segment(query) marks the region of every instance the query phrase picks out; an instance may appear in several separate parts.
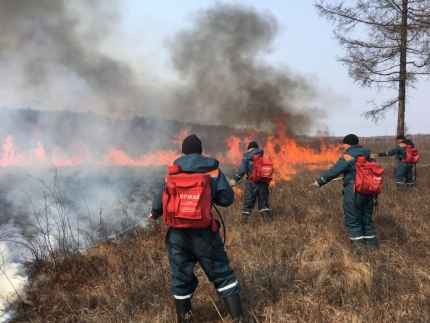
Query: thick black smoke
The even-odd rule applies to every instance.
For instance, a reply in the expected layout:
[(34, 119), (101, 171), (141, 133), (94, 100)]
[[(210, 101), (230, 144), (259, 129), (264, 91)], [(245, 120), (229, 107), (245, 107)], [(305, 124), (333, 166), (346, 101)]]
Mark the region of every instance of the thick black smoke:
[(170, 43), (173, 63), (185, 84), (177, 91), (175, 96), (176, 116), (205, 123), (259, 127), (270, 125), (280, 112), (288, 112), (289, 131), (303, 133), (308, 129), (312, 118), (321, 116), (322, 112), (310, 107), (308, 102), (316, 97), (316, 91), (305, 79), (281, 67), (275, 68), (264, 62), (261, 57), (269, 52), (280, 28), (274, 16), (267, 12), (258, 12), (251, 8), (240, 5), (224, 4), (216, 4), (213, 8), (199, 12), (194, 16), (192, 27), (188, 30), (180, 31)]

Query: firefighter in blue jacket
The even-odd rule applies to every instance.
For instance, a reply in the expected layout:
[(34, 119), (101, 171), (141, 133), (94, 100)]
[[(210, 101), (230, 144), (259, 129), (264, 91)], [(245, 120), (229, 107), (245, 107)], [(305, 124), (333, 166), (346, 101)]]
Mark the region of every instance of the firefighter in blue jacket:
[[(178, 322), (192, 322), (191, 299), (199, 281), (192, 271), (198, 261), (207, 276), (217, 290), (219, 294), (225, 301), (234, 322), (242, 322), (243, 312), (239, 294), (241, 288), (237, 280), (235, 273), (229, 264), (229, 260), (224, 248), (219, 232), (219, 222), (214, 233), (210, 226), (202, 229), (188, 229), (168, 228), (166, 240), (168, 247), (168, 257), (172, 272), (171, 288), (175, 301)], [(215, 159), (201, 155), (202, 151), (201, 142), (197, 136), (193, 134), (184, 139), (182, 146), (182, 156), (174, 161), (174, 165), (179, 165), (182, 172), (197, 173), (211, 173), (210, 181), (212, 202), (223, 207), (230, 206), (234, 200), (234, 193), (225, 176), (218, 167), (219, 162)], [(165, 184), (153, 202), (150, 219), (155, 220), (163, 215), (162, 201)]]
[(254, 155), (262, 156), (264, 152), (260, 149), (258, 145), (254, 140), (247, 145), (247, 152), (245, 152), (240, 166), (234, 178), (230, 182), (230, 184), (233, 188), (241, 178), (246, 175), (244, 195), (244, 202), (242, 210), (242, 223), (246, 223), (251, 212), (258, 198), (258, 209), (260, 212), (262, 219), (267, 220), (273, 220), (273, 216), (271, 215), (269, 203), (269, 183), (263, 182), (255, 182), (249, 179), (252, 173)]
[(397, 143), (394, 148), (385, 152), (381, 152), (377, 155), (380, 157), (384, 157), (397, 155), (396, 160), (397, 158), (397, 165), (395, 174), (396, 186), (396, 190), (402, 190), (404, 186), (404, 178), (406, 181), (406, 187), (409, 188), (414, 186), (412, 171), (413, 165), (404, 163), (403, 160), (406, 156), (406, 149), (407, 145), (411, 145), (414, 146), (411, 140), (405, 139), (405, 135), (398, 135), (396, 138)]
[(365, 195), (358, 192), (354, 192), (354, 188), (356, 172), (355, 164), (358, 156), (363, 156), (369, 161), (376, 161), (370, 153), (370, 150), (359, 145), (359, 140), (357, 136), (353, 134), (349, 134), (343, 138), (343, 148), (346, 149), (344, 153), (334, 165), (320, 176), (311, 186), (321, 187), (337, 177), (343, 173), (343, 208), (345, 219), (345, 224), (351, 244), (355, 248), (366, 244), (371, 247), (377, 247), (378, 245), (374, 224), (372, 219), (374, 203), (374, 199), (373, 195)]

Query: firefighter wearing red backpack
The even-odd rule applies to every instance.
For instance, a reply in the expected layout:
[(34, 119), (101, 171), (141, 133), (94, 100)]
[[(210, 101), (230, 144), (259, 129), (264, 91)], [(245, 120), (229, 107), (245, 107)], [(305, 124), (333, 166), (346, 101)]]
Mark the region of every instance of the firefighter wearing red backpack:
[(257, 169), (253, 166), (258, 163), (262, 166), (261, 162), (264, 154), (263, 150), (259, 149), (259, 146), (254, 140), (248, 144), (247, 151), (243, 156), (242, 162), (235, 176), (230, 182), (230, 186), (235, 186), (238, 181), (244, 176), (246, 175), (245, 189), (244, 194), (244, 202), (242, 210), (242, 223), (246, 223), (251, 212), (257, 200), (258, 200), (258, 209), (263, 220), (273, 220), (273, 217), (270, 211), (269, 200), (269, 185), (272, 178), (273, 170), (273, 166), (268, 158), (268, 164), (264, 167), (267, 171), (263, 170), (256, 174)]
[(168, 249), (168, 257), (172, 272), (171, 290), (175, 299), (175, 304), (178, 322), (192, 322), (191, 300), (199, 282), (193, 271), (197, 261), (220, 295), (225, 301), (234, 322), (242, 322), (243, 316), (241, 301), (239, 297), (240, 287), (235, 274), (229, 264), (229, 260), (219, 233), (219, 222), (215, 221), (211, 213), (212, 203), (224, 207), (230, 206), (234, 200), (234, 193), (225, 176), (218, 167), (218, 160), (208, 157), (202, 156), (202, 147), (201, 142), (197, 136), (193, 134), (185, 138), (182, 145), (182, 151), (184, 155), (174, 161), (173, 166), (169, 166), (169, 172), (166, 176), (165, 184), (154, 200), (149, 218), (153, 220), (162, 216), (164, 221), (169, 227), (166, 238)]
[(382, 188), (382, 176), (383, 170), (379, 170), (378, 175), (376, 178), (373, 189), (368, 189), (360, 193), (357, 189), (356, 180), (360, 178), (356, 177), (357, 170), (356, 167), (358, 162), (370, 162), (371, 165), (375, 160), (368, 149), (358, 145), (359, 141), (358, 137), (352, 133), (343, 138), (343, 147), (346, 151), (333, 166), (319, 177), (311, 186), (321, 187), (342, 174), (343, 174), (343, 208), (345, 219), (345, 224), (351, 244), (355, 248), (359, 248), (366, 245), (372, 248), (378, 247), (375, 228), (372, 217), (374, 205), (374, 195), (379, 193)]
[(418, 153), (411, 140), (405, 139), (405, 135), (398, 135), (396, 138), (397, 143), (395, 147), (388, 151), (379, 153), (378, 156), (380, 157), (384, 157), (397, 155), (397, 165), (395, 174), (396, 186), (396, 190), (403, 190), (404, 186), (404, 179), (406, 182), (406, 189), (414, 186), (413, 174), (412, 173), (413, 165), (417, 164), (418, 158)]

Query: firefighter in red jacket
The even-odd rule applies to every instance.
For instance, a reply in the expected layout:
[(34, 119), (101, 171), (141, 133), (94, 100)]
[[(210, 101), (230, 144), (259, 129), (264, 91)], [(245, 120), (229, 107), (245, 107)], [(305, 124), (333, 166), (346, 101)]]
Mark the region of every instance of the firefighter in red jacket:
[[(169, 226), (166, 238), (168, 245), (168, 257), (172, 272), (172, 280), (171, 287), (175, 302), (178, 322), (192, 322), (191, 299), (198, 284), (198, 280), (193, 271), (196, 264), (198, 262), (211, 282), (213, 283), (219, 294), (225, 301), (234, 322), (243, 322), (243, 312), (239, 294), (241, 288), (237, 280), (235, 273), (229, 264), (229, 260), (219, 233), (219, 224), (217, 220), (215, 226), (209, 225), (203, 228), (181, 228)], [(184, 155), (174, 161), (174, 165), (178, 165), (181, 171), (188, 174), (199, 173), (210, 174), (210, 187), (211, 199), (208, 212), (211, 212), (211, 202), (223, 207), (230, 206), (234, 200), (234, 193), (225, 176), (218, 167), (219, 162), (215, 159), (201, 155), (202, 151), (201, 142), (197, 136), (193, 134), (184, 139), (181, 150)], [(162, 216), (166, 224), (166, 217), (169, 217), (167, 210), (163, 210), (163, 204), (166, 200), (166, 190), (170, 185), (166, 182), (153, 202), (150, 217), (151, 221)], [(196, 195), (195, 191), (185, 196), (192, 197)], [(190, 200), (184, 203), (191, 203)], [(186, 190), (183, 194), (187, 194)]]

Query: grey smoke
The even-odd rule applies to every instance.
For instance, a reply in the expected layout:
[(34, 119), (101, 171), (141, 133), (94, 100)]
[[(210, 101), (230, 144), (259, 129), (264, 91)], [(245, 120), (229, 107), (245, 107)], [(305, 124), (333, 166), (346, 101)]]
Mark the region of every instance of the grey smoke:
[(144, 101), (149, 99), (141, 89), (132, 70), (126, 62), (115, 59), (100, 51), (99, 46), (115, 26), (119, 18), (115, 14), (118, 10), (119, 1), (105, 1), (99, 0), (83, 1), (49, 0), (28, 1), (24, 0), (5, 0), (1, 2), (0, 19), (0, 70), (4, 78), (4, 84), (15, 86), (15, 90), (25, 96), (20, 102), (33, 109), (50, 110), (66, 110), (82, 111), (89, 110), (117, 117), (124, 113), (125, 109), (135, 108)]
[[(26, 261), (34, 259), (36, 255), (42, 259), (51, 251), (60, 250), (85, 252), (96, 243), (106, 239), (119, 240), (123, 234), (136, 232), (147, 225), (146, 217), (150, 208), (148, 201), (155, 191), (147, 183), (158, 183), (153, 188), (161, 186), (164, 171), (147, 171), (137, 168), (114, 167), (110, 168), (90, 167), (62, 168), (54, 171), (41, 168), (0, 167), (0, 249), (0, 322), (7, 322), (10, 312), (7, 316), (4, 309), (15, 296), (15, 291), (19, 292), (21, 298), (26, 296), (20, 290), (26, 283), (28, 274), (22, 265)], [(26, 171), (33, 174), (38, 173), (37, 177), (26, 175)]]
[(167, 41), (173, 67), (172, 73), (177, 73), (178, 83), (158, 83), (153, 81), (156, 73), (143, 63), (138, 76), (126, 59), (114, 58), (106, 49), (102, 50), (103, 44), (117, 29), (122, 1), (115, 0), (108, 1), (96, 0), (87, 1), (45, 0), (34, 1), (20, 0), (2, 0), (0, 14), (0, 71), (2, 87), (0, 95), (4, 101), (0, 104), (12, 107), (51, 110), (91, 111), (114, 117), (128, 117), (131, 111), (140, 116), (152, 114), (178, 120), (205, 124), (242, 126), (268, 128), (280, 110), (289, 113), (288, 125), (290, 133), (305, 133), (309, 128), (313, 118), (323, 116), (322, 111), (316, 108), (314, 103), (319, 94), (306, 79), (284, 67), (270, 65), (262, 59), (271, 50), (281, 27), (272, 14), (241, 5), (225, 4), (218, 3), (193, 15), (191, 27), (178, 32)]
[(312, 107), (310, 99), (314, 99), (317, 95), (316, 89), (302, 77), (291, 72), (285, 67), (273, 67), (263, 61), (262, 56), (270, 52), (280, 27), (273, 15), (267, 12), (259, 12), (252, 8), (239, 5), (217, 3), (214, 7), (198, 12), (192, 19), (193, 26), (189, 29), (181, 31), (169, 43), (173, 63), (185, 84), (175, 92), (176, 117), (181, 116), (187, 120), (193, 120), (197, 118), (199, 122), (265, 128), (282, 112), (288, 112), (289, 131), (302, 133), (308, 129), (313, 118), (322, 115), (321, 111)]

